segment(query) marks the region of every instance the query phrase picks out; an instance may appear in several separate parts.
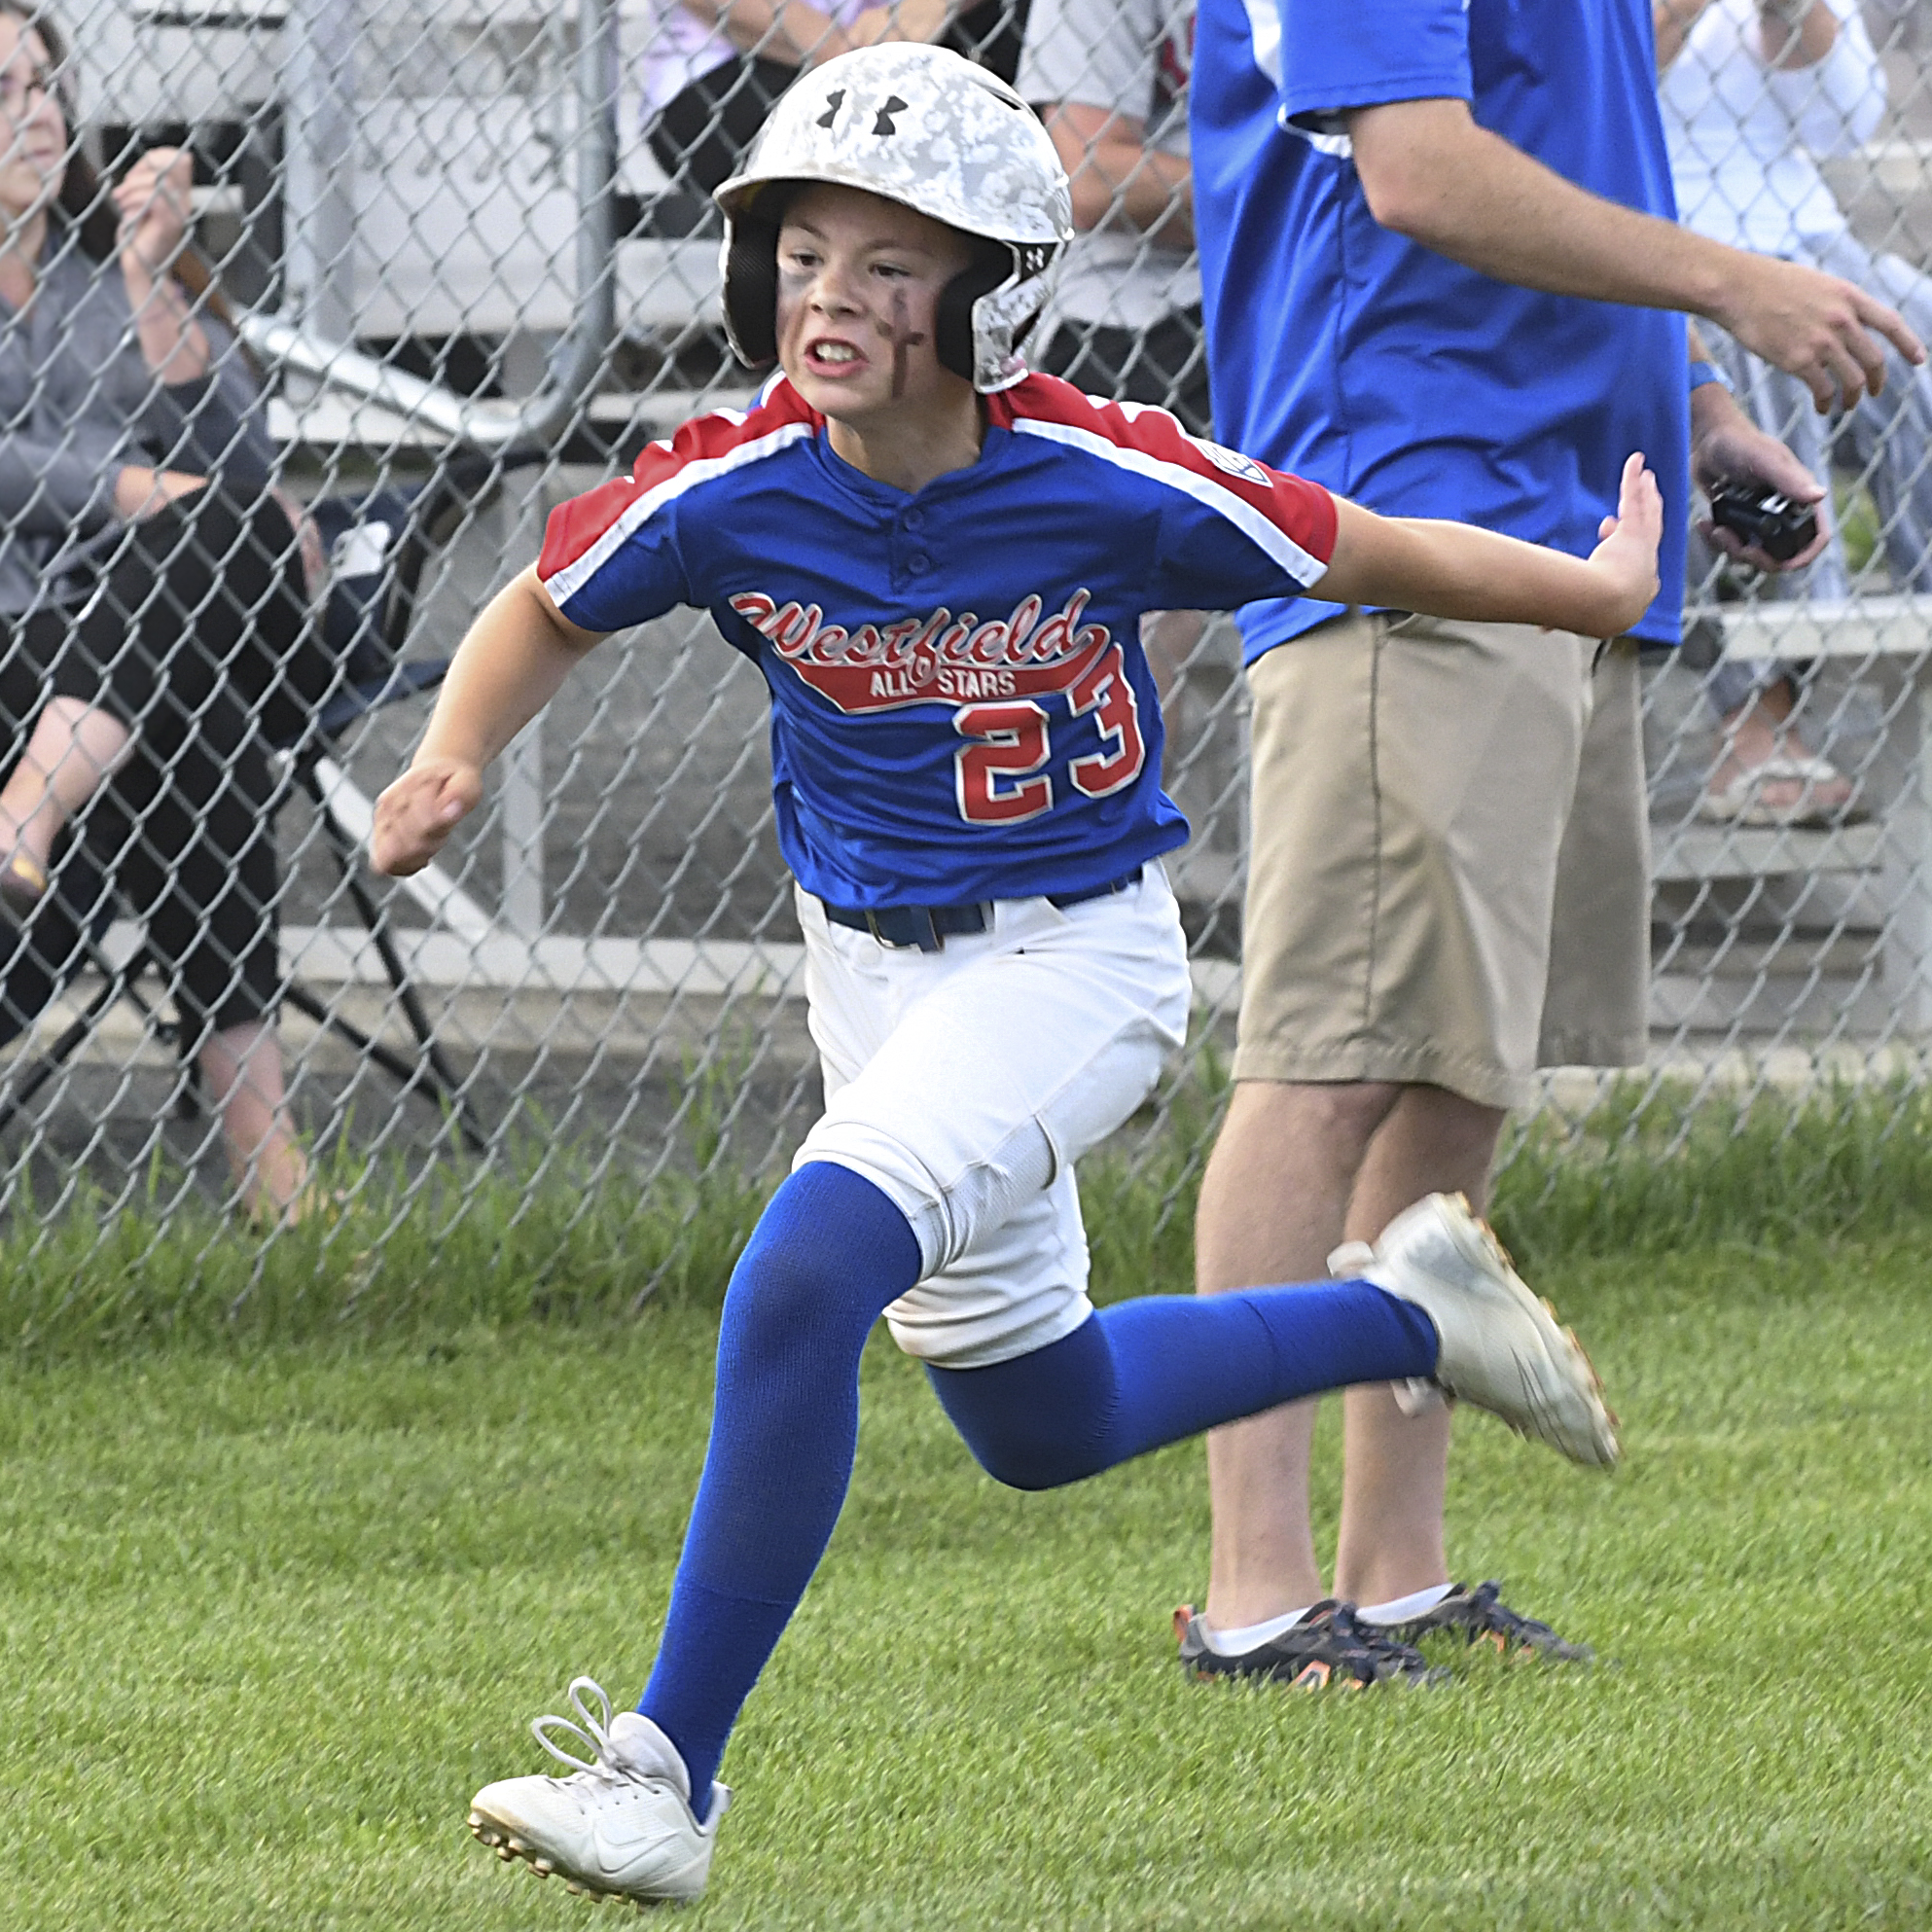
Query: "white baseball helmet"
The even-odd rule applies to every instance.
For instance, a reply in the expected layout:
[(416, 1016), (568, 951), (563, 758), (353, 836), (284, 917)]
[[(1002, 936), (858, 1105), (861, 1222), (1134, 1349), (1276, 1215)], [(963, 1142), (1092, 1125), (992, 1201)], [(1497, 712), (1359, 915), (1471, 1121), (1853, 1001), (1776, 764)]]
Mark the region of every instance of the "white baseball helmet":
[(1011, 386), (1026, 374), (1018, 347), (1047, 299), (1051, 271), (1072, 234), (1070, 188), (1050, 136), (1033, 111), (1000, 79), (950, 51), (919, 44), (885, 44), (846, 54), (805, 73), (777, 102), (740, 167), (714, 195), (728, 219), (724, 252), (724, 311), (732, 347), (754, 369), (775, 361), (776, 236), (786, 196), (769, 192), (778, 184), (826, 183), (851, 187), (896, 201), (990, 245), (941, 293), (935, 345), (941, 362), (985, 393)]

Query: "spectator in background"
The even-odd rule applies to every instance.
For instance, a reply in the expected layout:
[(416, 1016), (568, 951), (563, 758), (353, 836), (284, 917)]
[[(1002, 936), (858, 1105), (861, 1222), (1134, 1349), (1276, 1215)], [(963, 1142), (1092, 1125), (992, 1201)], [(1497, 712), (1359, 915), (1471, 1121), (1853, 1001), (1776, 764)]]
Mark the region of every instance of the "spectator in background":
[(1075, 235), (1028, 361), (1092, 394), (1166, 407), (1198, 437), (1211, 435), (1199, 269), (1194, 244), (1187, 109), (1195, 0), (1033, 0), (1021, 54), (1017, 88), (1041, 113), (1072, 184)]
[[(1813, 159), (1854, 154), (1874, 135), (1886, 108), (1885, 77), (1854, 0), (1661, 0), (1656, 9), (1663, 113), (1681, 222), (1717, 241), (1829, 270), (1893, 304), (1920, 335), (1932, 334), (1932, 281), (1895, 254), (1874, 254), (1858, 240)], [(1896, 589), (1923, 592), (1932, 586), (1932, 377), (1891, 353), (1884, 389), (1820, 418), (1805, 384), (1761, 361), (1715, 328), (1705, 338), (1744, 408), (1763, 429), (1785, 439), (1813, 474), (1827, 476), (1835, 450), (1869, 485), (1882, 524), (1882, 547)], [(1799, 688), (1784, 669), (1715, 659), (1715, 626), (1686, 636), (1687, 660), (1710, 673), (1706, 694), (1722, 720), (1722, 746), (1699, 807), (1704, 817), (1748, 824), (1832, 823), (1846, 816), (1854, 787), (1829, 762), (1807, 750), (1798, 733)], [(1851, 590), (1843, 544), (1834, 532), (1826, 552), (1780, 594), (1843, 597)], [(1695, 589), (1713, 567), (1708, 551), (1694, 543), (1691, 571)]]
[(733, 172), (778, 97), (804, 68), (858, 48), (890, 41), (936, 42), (946, 36), (958, 11), (952, 0), (891, 0), (881, 6), (836, 0), (824, 9), (804, 0), (657, 0), (642, 64), (644, 134), (656, 159), (674, 183), (706, 197)]
[[(1192, 58), (1195, 0), (1032, 0), (1021, 49), (1016, 88), (1041, 113), (1071, 184), (1076, 233), (1028, 357), (1031, 365), (1099, 396), (1165, 407), (1193, 436), (1212, 435), (1199, 262), (1195, 254), (1186, 92)], [(1164, 611), (1143, 619), (1142, 637), (1163, 704), (1177, 704), (1177, 675), (1202, 634), (1200, 613)]]
[(263, 733), (264, 715), (299, 718), (332, 676), (320, 653), (305, 653), (307, 591), (296, 529), (269, 490), (269, 451), (255, 382), (185, 241), (190, 172), (186, 154), (159, 150), (140, 161), (110, 197), (73, 143), (62, 40), (45, 14), (0, 0), (0, 730), (13, 737), (0, 803), (0, 882), (14, 930), (0, 938), (0, 1036), (19, 1031), (68, 972), (77, 936), (100, 909), (48, 883), (69, 824), (87, 843), (92, 890), (106, 875), (171, 974), (170, 990), (224, 1130), (237, 1192), (252, 1211), (275, 1216), (304, 1204), (308, 1170), (288, 1115), (275, 1014), (281, 984), (272, 805), (278, 794)]

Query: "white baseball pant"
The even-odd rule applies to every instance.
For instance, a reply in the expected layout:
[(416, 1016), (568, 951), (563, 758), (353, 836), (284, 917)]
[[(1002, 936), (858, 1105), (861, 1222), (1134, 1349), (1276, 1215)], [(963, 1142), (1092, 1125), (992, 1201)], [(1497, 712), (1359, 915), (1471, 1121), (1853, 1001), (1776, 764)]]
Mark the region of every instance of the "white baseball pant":
[(1060, 910), (1044, 898), (997, 902), (991, 931), (948, 938), (938, 952), (889, 947), (864, 932), (830, 923), (815, 897), (800, 892), (811, 1035), (821, 1054), (827, 1105), (793, 1163), (835, 1161), (873, 1182), (907, 1214), (925, 1265), (920, 1284), (885, 1310), (890, 1333), (905, 1352), (948, 1369), (979, 1368), (1030, 1352), (1073, 1332), (1090, 1314), (1088, 1255), (1073, 1163), (1129, 1117), (1153, 1090), (1166, 1055), (1184, 1043), (1191, 985), (1177, 906), (1161, 866), (1151, 862), (1135, 886)]

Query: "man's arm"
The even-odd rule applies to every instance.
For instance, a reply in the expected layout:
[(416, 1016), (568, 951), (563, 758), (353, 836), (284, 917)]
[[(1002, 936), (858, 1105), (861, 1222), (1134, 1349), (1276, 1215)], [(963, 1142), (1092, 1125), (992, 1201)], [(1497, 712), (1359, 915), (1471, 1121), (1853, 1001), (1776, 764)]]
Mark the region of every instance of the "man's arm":
[(434, 859), (455, 826), (482, 799), (483, 769), (556, 693), (571, 669), (601, 638), (566, 621), (531, 568), (512, 580), (480, 614), (460, 645), (443, 686), (427, 732), (405, 774), (384, 790), (376, 803), (370, 851), (375, 870), (399, 877), (417, 872)]
[(1897, 312), (1847, 282), (1798, 264), (1735, 250), (1662, 219), (1628, 209), (1579, 188), (1474, 121), (1466, 101), (1444, 98), (1407, 101), (1354, 111), (1347, 119), (1356, 166), (1371, 211), (1379, 224), (1495, 279), (1555, 294), (1687, 312), (1722, 325), (1751, 351), (1807, 383), (1820, 411), (1883, 387), (1885, 339), (1913, 363), (1924, 361), (1924, 349)]
[[(1758, 50), (1767, 64), (1792, 70), (1818, 63), (1829, 54), (1838, 37), (1839, 23), (1830, 6), (1818, 0), (1759, 0)], [(1653, 18), (1660, 75), (1672, 64), (1710, 0), (1654, 0)]]
[(1675, 60), (1691, 31), (1711, 0), (1653, 0), (1653, 20), (1659, 74), (1664, 73)]
[(1621, 636), (1640, 619), (1659, 593), (1658, 551), (1663, 525), (1662, 493), (1639, 453), (1628, 458), (1623, 474), (1617, 516), (1603, 519), (1598, 546), (1588, 560), (1455, 521), (1383, 517), (1336, 497), (1337, 536), (1327, 572), (1311, 590), (1325, 600), (1400, 609), (1447, 618), (1535, 625), (1594, 637)]
[(1839, 38), (1839, 23), (1830, 6), (1814, 0), (1807, 7), (1802, 0), (1761, 0), (1759, 11), (1759, 49), (1769, 66), (1795, 70), (1824, 61)]
[(1042, 106), (1040, 110), (1071, 184), (1074, 224), (1081, 231), (1095, 229), (1117, 209), (1134, 226), (1170, 248), (1185, 249), (1194, 246), (1190, 164), (1187, 158), (1145, 147), (1145, 123), (1135, 116), (1068, 100)]

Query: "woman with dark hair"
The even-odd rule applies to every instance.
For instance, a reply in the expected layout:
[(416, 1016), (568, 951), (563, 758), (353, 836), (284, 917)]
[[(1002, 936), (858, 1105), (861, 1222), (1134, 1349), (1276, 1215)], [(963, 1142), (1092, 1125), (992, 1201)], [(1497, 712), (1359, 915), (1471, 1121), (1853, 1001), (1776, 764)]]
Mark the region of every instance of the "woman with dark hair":
[(24, 743), (0, 793), (0, 897), (18, 931), (0, 938), (0, 1038), (22, 1027), (65, 974), (75, 934), (98, 910), (49, 886), (68, 828), (138, 920), (171, 976), (170, 990), (223, 1128), (238, 1197), (251, 1211), (273, 1216), (302, 1207), (307, 1168), (288, 1114), (275, 1015), (281, 989), (271, 768), (263, 721), (282, 730), (327, 689), (328, 663), (305, 648), (307, 592), (296, 528), (274, 497), (258, 390), (197, 258), (184, 248), (191, 169), (185, 154), (160, 149), (139, 160), (110, 195), (75, 147), (62, 40), (42, 12), (0, 0), (0, 731)]

